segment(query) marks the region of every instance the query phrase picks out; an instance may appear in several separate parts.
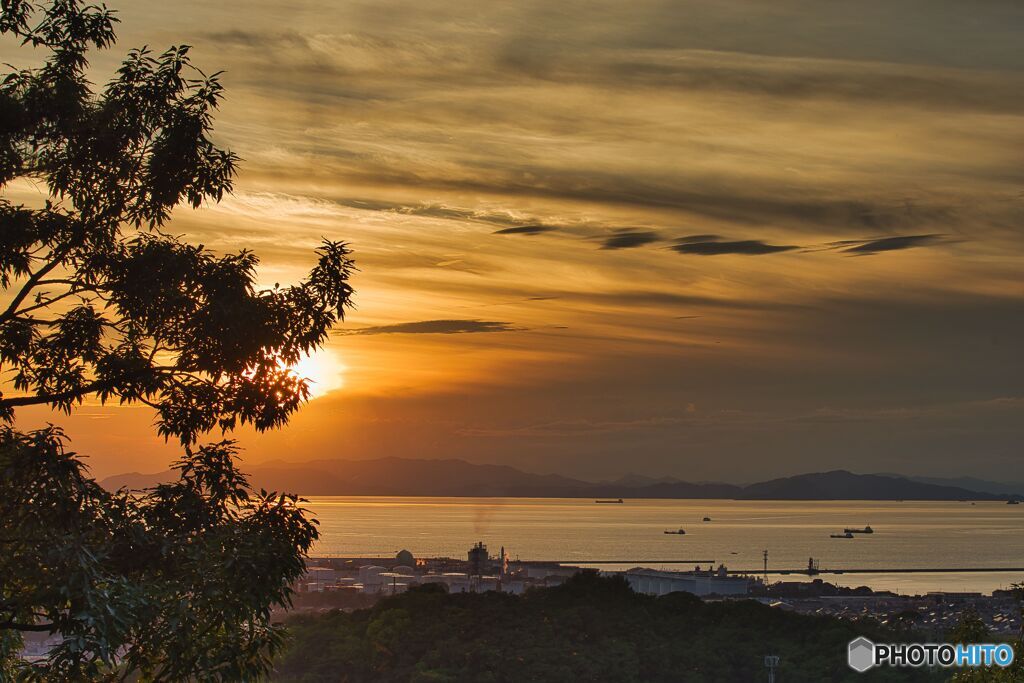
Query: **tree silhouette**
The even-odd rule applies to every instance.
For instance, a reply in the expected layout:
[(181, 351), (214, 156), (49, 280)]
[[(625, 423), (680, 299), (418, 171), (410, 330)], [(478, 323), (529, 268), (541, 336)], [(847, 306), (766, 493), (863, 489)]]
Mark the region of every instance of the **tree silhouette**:
[[(157, 57), (146, 48), (131, 51), (109, 83), (96, 93), (86, 76), (88, 51), (113, 45), (116, 17), (109, 9), (72, 0), (54, 0), (44, 6), (22, 0), (1, 0), (0, 34), (47, 54), (41, 67), (8, 72), (0, 83), (0, 298), (0, 419), (8, 424), (0, 433), (0, 674), (77, 680), (145, 674), (146, 680), (247, 680), (263, 671), (281, 636), (269, 621), (271, 606), (285, 602), (317, 532), (294, 497), (252, 492), (235, 466), (232, 442), (197, 447), (202, 434), (248, 424), (261, 431), (282, 425), (308, 396), (308, 384), (288, 367), (322, 345), (350, 302), (352, 265), (344, 242), (323, 241), (313, 271), (298, 285), (261, 290), (255, 285), (257, 258), (249, 251), (219, 256), (163, 231), (174, 207), (220, 200), (231, 189), (238, 157), (211, 141), (212, 120), (223, 93), (217, 74), (207, 76), (189, 63), (187, 46), (172, 47)], [(107, 493), (95, 484), (56, 427), (25, 434), (13, 429), (16, 410), (39, 404), (69, 413), (87, 397), (155, 408), (159, 434), (184, 446), (180, 481), (137, 495)], [(62, 641), (45, 662), (29, 665), (17, 658), (22, 632), (47, 631)], [(31, 188), (44, 200), (16, 203), (19, 188)]]
[(7, 74), (0, 89), (0, 183), (23, 179), (44, 187), (49, 197), (37, 209), (0, 199), (0, 219), (4, 225), (0, 255), (0, 283), (13, 297), (0, 315), (0, 357), (22, 395), (0, 397), (0, 416), (10, 420), (18, 406), (46, 404), (67, 412), (86, 396), (146, 403), (159, 410), (161, 433), (191, 444), (198, 434), (219, 426), (228, 430), (241, 421), (262, 430), (281, 425), (309, 394), (306, 386), (287, 366), (322, 343), (350, 299), (346, 245), (326, 241), (318, 251), (319, 263), (304, 282), (292, 287), (257, 291), (254, 282), (257, 259), (250, 251), (219, 257), (160, 231), (174, 206), (184, 201), (196, 207), (231, 190), (236, 157), (209, 141), (212, 115), (223, 93), (216, 74), (207, 76), (189, 66), (187, 46), (172, 48), (156, 58), (145, 49), (133, 51), (101, 94), (94, 96), (85, 77), (87, 47), (105, 47), (113, 42), (113, 16), (106, 10), (58, 0), (45, 10), (43, 21), (29, 29), (33, 6), (23, 2), (4, 2), (2, 31), (52, 52), (43, 68)]

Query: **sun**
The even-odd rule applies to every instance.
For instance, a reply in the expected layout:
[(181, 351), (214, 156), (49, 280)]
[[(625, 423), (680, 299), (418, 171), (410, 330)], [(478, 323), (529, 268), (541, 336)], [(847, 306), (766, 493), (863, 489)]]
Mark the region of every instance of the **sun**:
[(304, 356), (291, 368), (300, 376), (309, 380), (310, 400), (314, 399), (341, 388), (344, 386), (344, 373), (347, 368), (331, 351), (323, 349), (313, 354)]

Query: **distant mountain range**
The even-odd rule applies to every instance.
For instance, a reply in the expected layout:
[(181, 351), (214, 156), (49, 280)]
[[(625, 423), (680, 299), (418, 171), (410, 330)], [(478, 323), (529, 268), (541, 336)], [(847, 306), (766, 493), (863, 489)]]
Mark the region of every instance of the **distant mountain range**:
[[(948, 478), (913, 476), (906, 476), (905, 478), (922, 483), (958, 487), (980, 492), (996, 494), (1002, 496), (1012, 496), (1019, 497), (1024, 496), (1024, 482), (998, 482), (966, 476), (953, 478)], [(882, 474), (882, 476), (895, 477), (903, 476), (898, 474)]]
[(974, 491), (959, 487), (925, 483), (901, 477), (872, 474), (854, 474), (843, 469), (829, 472), (799, 475), (767, 481), (746, 486), (741, 497), (745, 499), (826, 500), (980, 500), (1001, 498), (996, 494)]
[[(371, 460), (318, 460), (301, 463), (267, 462), (248, 468), (251, 483), (257, 488), (298, 493), (305, 496), (341, 495), (410, 496), (431, 496), (627, 498), (679, 498), (777, 500), (995, 500), (1018, 494), (1015, 490), (998, 491), (998, 484), (970, 479), (928, 480), (885, 474), (856, 474), (843, 470), (786, 477), (744, 486), (712, 482), (691, 483), (669, 477), (655, 478), (632, 474), (613, 481), (591, 482), (560, 476), (529, 473), (508, 466), (477, 464), (455, 459), (432, 460), (391, 457)], [(176, 473), (169, 471), (153, 474), (129, 473), (110, 477), (100, 482), (107, 489), (142, 489), (175, 479)], [(989, 490), (951, 484), (977, 481)]]

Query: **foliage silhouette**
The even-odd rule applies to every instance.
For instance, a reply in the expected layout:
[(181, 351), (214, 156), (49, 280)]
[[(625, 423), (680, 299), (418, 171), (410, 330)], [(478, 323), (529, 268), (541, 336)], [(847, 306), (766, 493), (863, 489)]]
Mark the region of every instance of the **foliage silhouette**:
[[(295, 497), (252, 491), (236, 467), (232, 442), (197, 446), (204, 433), (248, 424), (260, 431), (280, 426), (309, 397), (308, 385), (288, 367), (321, 346), (350, 303), (352, 263), (345, 243), (325, 240), (316, 252), (317, 264), (299, 285), (261, 290), (256, 285), (257, 258), (249, 251), (219, 256), (163, 231), (176, 205), (218, 201), (231, 190), (238, 158), (211, 140), (213, 116), (223, 95), (217, 74), (206, 75), (189, 63), (189, 46), (173, 47), (157, 56), (146, 48), (132, 50), (108, 84), (97, 92), (87, 78), (87, 53), (114, 45), (116, 16), (105, 7), (64, 0), (41, 5), (23, 0), (2, 0), (0, 34), (46, 56), (40, 67), (11, 71), (0, 82), (0, 284), (5, 292), (0, 310), (0, 420), (8, 424), (0, 432), (0, 679), (103, 680), (141, 675), (146, 680), (250, 680), (266, 669), (282, 635), (270, 622), (270, 607), (289, 601), (289, 586), (304, 570), (304, 556), (318, 534)], [(156, 411), (158, 433), (184, 447), (179, 481), (138, 495), (105, 492), (91, 479), (57, 427), (23, 434), (12, 427), (19, 407), (42, 405), (68, 414), (88, 396), (100, 401), (149, 405)], [(18, 658), (24, 632), (54, 633), (61, 641), (46, 660), (30, 664)], [(21, 204), (13, 197), (34, 195), (46, 198)]]
[[(4, 535), (0, 560), (0, 628), (6, 631), (0, 679), (75, 681), (114, 680), (136, 673), (151, 681), (209, 680), (230, 681), (252, 680), (266, 670), (282, 642), (282, 631), (268, 622), (272, 606), (288, 602), (291, 582), (304, 572), (304, 557), (317, 535), (295, 497), (267, 493), (251, 494), (244, 477), (234, 468), (234, 448), (227, 443), (201, 447), (177, 463), (180, 481), (156, 487), (141, 496), (124, 491), (108, 493), (88, 477), (80, 460), (64, 450), (61, 432), (54, 428), (21, 435), (6, 427), (0, 434), (0, 526)], [(59, 633), (60, 641), (44, 662), (31, 665), (16, 658), (17, 641), (10, 634), (27, 631)]]
[[(369, 610), (294, 617), (288, 621), (293, 639), (287, 650), (276, 660), (273, 679), (291, 683), (366, 682), (485, 681), (492, 683), (526, 681), (685, 682), (689, 683), (763, 680), (765, 654), (781, 656), (780, 680), (811, 683), (863, 680), (846, 663), (847, 642), (862, 634), (881, 642), (913, 638), (870, 621), (856, 622), (790, 613), (751, 601), (704, 602), (687, 592), (655, 597), (633, 593), (622, 577), (603, 578), (590, 571), (578, 574), (559, 587), (530, 590), (520, 597), (498, 592), (447, 594), (443, 586), (429, 584), (383, 600)], [(945, 673), (913, 669), (892, 669), (872, 671), (871, 681), (943, 681)]]
[[(962, 670), (954, 674), (951, 680), (955, 683), (1018, 683), (1024, 680), (1024, 661), (1021, 656), (1024, 652), (1024, 584), (1011, 584), (1011, 592), (1017, 603), (1017, 610), (1022, 620), (1021, 630), (1011, 644), (1015, 652), (1015, 658), (1010, 666), (1003, 668), (995, 666)], [(1000, 639), (991, 636), (987, 628), (975, 613), (967, 613), (947, 636), (949, 642), (975, 643), (982, 642), (995, 642)]]

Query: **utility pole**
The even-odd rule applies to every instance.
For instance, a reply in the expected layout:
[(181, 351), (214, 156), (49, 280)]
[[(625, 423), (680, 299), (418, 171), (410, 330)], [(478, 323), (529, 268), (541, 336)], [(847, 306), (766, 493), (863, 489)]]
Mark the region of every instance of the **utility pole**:
[(775, 683), (775, 669), (779, 664), (780, 656), (772, 655), (767, 655), (764, 659), (765, 666), (768, 670), (768, 683)]
[(768, 582), (768, 550), (764, 549), (763, 553), (764, 567), (764, 585), (767, 590)]

